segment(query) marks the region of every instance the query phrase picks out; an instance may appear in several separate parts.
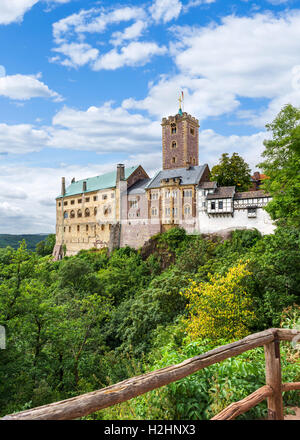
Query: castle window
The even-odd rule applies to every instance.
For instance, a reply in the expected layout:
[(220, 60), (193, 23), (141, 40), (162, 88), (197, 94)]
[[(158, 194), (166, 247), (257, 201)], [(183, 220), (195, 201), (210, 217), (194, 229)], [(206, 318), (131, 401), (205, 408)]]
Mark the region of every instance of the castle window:
[(172, 141), (172, 144), (171, 145), (173, 149), (177, 147), (177, 145), (176, 141)]
[(77, 225), (77, 232), (81, 231), (80, 230), (80, 225)]
[(64, 213), (64, 218), (67, 219), (68, 218), (68, 214), (66, 210)]
[(97, 201), (98, 199), (98, 197), (97, 196), (93, 196), (93, 201)]
[(190, 205), (185, 205), (184, 210), (185, 217), (186, 216), (191, 214), (191, 209)]
[(211, 210), (215, 210), (215, 202), (211, 202)]
[(105, 227), (105, 225), (103, 223), (101, 226), (101, 230), (104, 231)]
[(58, 206), (61, 207), (61, 202), (60, 203), (59, 201)]
[(66, 200), (64, 203), (64, 206), (67, 206), (68, 204), (68, 202)]
[(107, 198), (107, 194), (103, 194), (102, 196), (102, 200), (106, 200)]
[(218, 207), (219, 209), (223, 209), (223, 201), (219, 201), (218, 203)]
[(151, 200), (157, 200), (158, 198), (158, 192), (154, 192), (156, 193), (151, 193)]
[(165, 196), (166, 198), (170, 198), (170, 191), (169, 190), (165, 192)]
[(87, 226), (86, 224), (86, 232), (88, 232), (89, 228), (88, 224)]
[(174, 163), (175, 165), (176, 161), (176, 157), (173, 157), (172, 159), (172, 163)]
[(190, 128), (190, 132), (193, 136), (195, 133), (195, 132), (194, 128)]
[(82, 203), (82, 199), (78, 199), (78, 204)]
[(184, 190), (183, 193), (184, 197), (191, 198), (192, 196), (192, 190)]
[(193, 163), (195, 166), (196, 162), (196, 159), (194, 157), (193, 159)]
[(70, 218), (75, 218), (75, 212), (73, 209), (70, 213)]
[(74, 205), (75, 201), (73, 200), (71, 200), (70, 204), (71, 202), (71, 205)]
[(257, 213), (256, 208), (248, 208), (248, 218), (253, 218), (257, 217)]
[(95, 207), (94, 210), (94, 216), (98, 215), (97, 214), (97, 207)]
[(152, 208), (151, 212), (152, 216), (157, 216), (157, 208)]
[(138, 205), (137, 200), (133, 200), (129, 202), (130, 206), (130, 208), (137, 208)]
[(170, 215), (170, 208), (166, 208), (165, 211), (165, 215), (168, 216)]
[(178, 211), (176, 206), (174, 209), (173, 207), (173, 215), (177, 216)]
[(90, 215), (90, 211), (87, 207), (85, 210), (85, 217), (89, 217)]
[(64, 233), (66, 231), (66, 227), (64, 227)]
[(90, 200), (89, 196), (88, 198), (85, 199), (86, 202), (89, 202)]
[(82, 217), (82, 211), (79, 209), (77, 212), (77, 217), (80, 218)]
[(175, 190), (173, 190), (172, 193), (173, 198), (177, 198), (177, 191)]
[(176, 124), (171, 124), (171, 134), (176, 134)]
[(71, 226), (69, 226), (69, 232), (71, 232)]

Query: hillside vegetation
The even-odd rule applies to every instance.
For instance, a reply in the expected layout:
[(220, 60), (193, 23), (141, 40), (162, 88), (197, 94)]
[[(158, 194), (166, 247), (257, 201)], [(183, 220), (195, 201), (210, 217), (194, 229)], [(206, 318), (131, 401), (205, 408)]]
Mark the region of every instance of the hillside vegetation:
[[(187, 236), (184, 230), (176, 228), (156, 236), (138, 252), (128, 247), (114, 251), (109, 258), (106, 250), (82, 251), (76, 256), (53, 263), (51, 256), (41, 256), (27, 251), (24, 241), (17, 251), (7, 247), (0, 250), (0, 324), (5, 326), (7, 334), (7, 349), (1, 351), (0, 378), (1, 388), (0, 411), (2, 415), (60, 400), (100, 388), (138, 374), (172, 364), (253, 332), (287, 323), (291, 326), (297, 314), (300, 290), (299, 231), (292, 228), (278, 229), (274, 235), (262, 237), (257, 230), (235, 231), (230, 240), (224, 241), (204, 239), (200, 236)], [(95, 414), (91, 418), (207, 419), (232, 401), (241, 399), (265, 383), (264, 358), (263, 349), (257, 349), (236, 358), (227, 360), (161, 389)], [(299, 360), (288, 343), (282, 347), (284, 381), (300, 381)], [(250, 412), (251, 418), (264, 416), (265, 403)], [(292, 392), (285, 396), (286, 403), (300, 403), (296, 393)]]
[(2, 248), (8, 246), (12, 247), (12, 248), (16, 249), (20, 246), (20, 242), (22, 242), (22, 240), (26, 240), (27, 249), (33, 251), (35, 250), (37, 244), (47, 237), (49, 235), (47, 234), (26, 234), (20, 235), (4, 234), (0, 234), (0, 247)]
[[(50, 236), (37, 245), (36, 252), (29, 252), (24, 240), (17, 249), (7, 247), (0, 249), (0, 324), (6, 328), (6, 350), (0, 350), (0, 416), (61, 400), (101, 388), (134, 376), (179, 362), (255, 332), (278, 326), (291, 328), (300, 326), (300, 182), (299, 178), (300, 152), (300, 110), (287, 105), (268, 128), (273, 134), (273, 139), (265, 142), (263, 170), (269, 177), (265, 184), (273, 198), (266, 208), (277, 225), (275, 234), (263, 236), (256, 230), (236, 230), (225, 242), (215, 237), (188, 236), (183, 229), (175, 228), (153, 237), (138, 251), (127, 247), (116, 250), (109, 256), (106, 249), (81, 251), (78, 255), (54, 262), (51, 256), (55, 237)], [(263, 348), (261, 347), (207, 368), (174, 383), (126, 402), (90, 415), (87, 419), (209, 419), (232, 402), (240, 400), (265, 384), (265, 365)], [(282, 342), (281, 347), (283, 382), (300, 382), (300, 353), (288, 342)], [(267, 415), (265, 401), (240, 418), (263, 418)], [(284, 393), (284, 405), (300, 405), (299, 392)]]

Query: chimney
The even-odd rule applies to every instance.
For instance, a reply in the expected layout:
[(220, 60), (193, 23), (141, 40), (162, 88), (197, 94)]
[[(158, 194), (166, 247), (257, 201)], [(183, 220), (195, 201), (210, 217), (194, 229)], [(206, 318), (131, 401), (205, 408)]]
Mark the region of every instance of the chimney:
[(71, 183), (75, 183), (75, 177), (73, 177), (71, 181)]
[(62, 177), (61, 190), (61, 195), (64, 196), (66, 192), (65, 177)]
[(122, 180), (125, 180), (125, 168), (124, 164), (118, 164), (117, 167), (117, 169), (116, 182), (118, 182)]
[(85, 181), (83, 181), (83, 192), (87, 191), (87, 182)]

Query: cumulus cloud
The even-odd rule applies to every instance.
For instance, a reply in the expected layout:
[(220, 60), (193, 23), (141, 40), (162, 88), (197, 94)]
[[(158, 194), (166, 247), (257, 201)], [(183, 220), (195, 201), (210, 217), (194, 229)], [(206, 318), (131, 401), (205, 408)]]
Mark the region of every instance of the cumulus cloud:
[(124, 41), (128, 40), (132, 40), (137, 38), (140, 37), (147, 26), (147, 22), (140, 20), (139, 20), (130, 26), (126, 27), (124, 31), (122, 32), (118, 31), (113, 33), (111, 38), (110, 43), (117, 46), (118, 45), (122, 44)]
[(53, 49), (53, 51), (57, 52), (66, 56), (66, 58), (62, 60), (58, 57), (51, 58), (50, 61), (54, 62), (59, 61), (63, 65), (71, 67), (75, 67), (82, 66), (88, 63), (97, 59), (99, 53), (98, 49), (92, 48), (89, 44), (83, 43), (63, 43), (58, 47)]
[(151, 114), (161, 117), (177, 113), (179, 105), (178, 100), (178, 91), (183, 90), (185, 95), (186, 107), (187, 112), (197, 116), (201, 121), (209, 116), (218, 116), (232, 111), (238, 107), (239, 103), (235, 97), (234, 92), (223, 90), (222, 86), (214, 83), (213, 81), (203, 78), (193, 78), (187, 75), (178, 75), (170, 77), (163, 74), (157, 84), (150, 84), (150, 89), (147, 97), (142, 100), (135, 100), (130, 98), (123, 101), (122, 106), (127, 109), (139, 109), (146, 110)]
[(165, 23), (177, 18), (178, 18), (182, 9), (182, 3), (178, 0), (155, 0), (151, 7), (150, 6), (149, 10), (154, 20), (158, 22), (162, 21)]
[(15, 75), (8, 75), (0, 77), (0, 95), (7, 97), (11, 99), (20, 100), (27, 100), (33, 98), (39, 97), (44, 98), (50, 98), (57, 102), (62, 101), (62, 97), (57, 93), (53, 91), (45, 84), (38, 79), (42, 76), (40, 74), (36, 75), (25, 75), (17, 74)]
[(159, 47), (156, 43), (150, 42), (132, 42), (126, 46), (122, 47), (120, 51), (114, 49), (106, 53), (97, 60), (93, 65), (93, 70), (99, 70), (103, 69), (108, 70), (114, 70), (121, 67), (126, 66), (140, 66), (145, 64), (155, 55), (162, 55), (166, 53), (167, 49), (165, 46)]
[(237, 135), (225, 136), (215, 132), (214, 130), (208, 129), (200, 131), (199, 138), (199, 143), (200, 151), (199, 155), (201, 163), (206, 162), (212, 167), (217, 164), (222, 154), (226, 152), (230, 154), (230, 155), (235, 152), (239, 153), (250, 166), (253, 171), (257, 169), (257, 164), (260, 160), (261, 153), (264, 149), (263, 141), (269, 137), (268, 133), (263, 131), (250, 135), (239, 136)]
[[(127, 99), (122, 102), (125, 109), (141, 109), (159, 117), (176, 112), (178, 108), (177, 95), (180, 90), (185, 91), (185, 110), (203, 120), (211, 116), (218, 116), (235, 111), (239, 115), (243, 115), (243, 123), (247, 123), (261, 128), (273, 118), (283, 105), (289, 102), (299, 106), (300, 76), (299, 60), (300, 46), (300, 11), (290, 11), (276, 17), (270, 13), (256, 15), (249, 17), (228, 16), (222, 19), (221, 23), (198, 27), (173, 27), (174, 36), (178, 39), (176, 44), (171, 44), (171, 53), (179, 72), (176, 76), (164, 75), (158, 81), (150, 83), (147, 97), (143, 100)], [(240, 110), (240, 101), (243, 97), (253, 99), (264, 99), (269, 103), (254, 115), (249, 114), (249, 118), (245, 118), (246, 112)]]
[(22, 21), (24, 14), (32, 8), (36, 4), (41, 1), (44, 1), (48, 3), (67, 3), (72, 0), (1, 0), (0, 5), (0, 24), (6, 25), (11, 23), (18, 22)]
[(24, 14), (36, 4), (40, 0), (1, 0), (0, 5), (0, 24), (9, 24), (15, 22), (22, 21)]
[(113, 108), (111, 103), (107, 103), (101, 107), (90, 107), (85, 111), (81, 111), (65, 107), (53, 117), (53, 127), (49, 130), (50, 136), (47, 145), (56, 148), (65, 148), (78, 150), (93, 151), (98, 153), (119, 152), (132, 152), (145, 151), (150, 148), (152, 149), (159, 148), (161, 128), (159, 122), (153, 122), (149, 119), (139, 114), (132, 114), (120, 107)]
[(32, 152), (38, 151), (44, 147), (48, 139), (48, 135), (46, 131), (42, 129), (37, 129), (30, 124), (26, 124), (10, 125), (2, 123), (0, 126), (0, 154), (24, 154)]
[[(50, 60), (71, 67), (76, 67), (88, 64), (95, 70), (102, 70), (100, 69), (113, 70), (125, 66), (132, 66), (143, 65), (149, 61), (152, 56), (157, 55), (161, 55), (166, 52), (166, 48), (160, 46), (154, 42), (140, 42), (136, 41), (147, 27), (148, 23), (144, 9), (140, 7), (125, 7), (99, 9), (94, 8), (81, 11), (64, 18), (53, 24), (53, 32), (54, 40), (57, 45), (53, 50), (58, 53), (64, 55), (64, 58), (59, 55)], [(93, 33), (104, 33), (108, 26), (130, 21), (134, 22), (121, 31), (116, 31), (112, 33), (109, 43), (116, 47), (131, 41), (128, 45), (122, 47), (118, 50), (114, 48), (100, 55), (98, 50), (85, 42), (87, 35)]]

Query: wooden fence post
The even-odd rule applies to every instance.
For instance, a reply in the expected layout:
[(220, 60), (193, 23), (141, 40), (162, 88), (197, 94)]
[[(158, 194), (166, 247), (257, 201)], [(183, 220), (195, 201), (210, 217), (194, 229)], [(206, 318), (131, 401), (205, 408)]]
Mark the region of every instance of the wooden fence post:
[(276, 332), (274, 341), (264, 346), (265, 355), (266, 375), (266, 384), (270, 386), (273, 390), (273, 395), (267, 398), (268, 406), (268, 420), (284, 420), (283, 411), (282, 386), (281, 372), (280, 349), (280, 341), (277, 337)]

